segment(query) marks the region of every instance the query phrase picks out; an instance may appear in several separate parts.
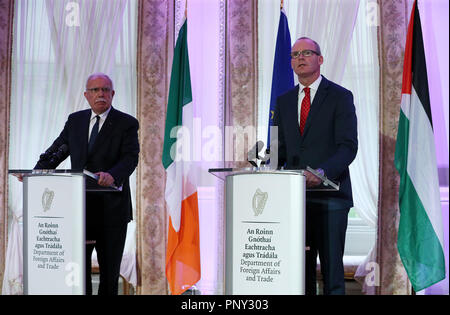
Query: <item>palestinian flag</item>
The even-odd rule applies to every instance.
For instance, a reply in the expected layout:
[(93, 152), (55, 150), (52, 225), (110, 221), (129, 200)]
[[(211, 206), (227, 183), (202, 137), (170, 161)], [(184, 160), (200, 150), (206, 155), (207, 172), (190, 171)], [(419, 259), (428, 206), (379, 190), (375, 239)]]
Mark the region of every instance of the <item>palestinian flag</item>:
[(399, 121), (395, 157), (395, 166), (400, 176), (399, 198), (400, 214), (400, 222), (398, 234), (398, 250), (402, 261), (413, 287), (416, 292), (424, 289), (440, 281), (445, 278), (445, 265), (443, 236), (442, 215), (433, 130), (424, 48), (418, 6), (415, 0), (409, 23), (405, 51), (402, 90), (402, 100)]

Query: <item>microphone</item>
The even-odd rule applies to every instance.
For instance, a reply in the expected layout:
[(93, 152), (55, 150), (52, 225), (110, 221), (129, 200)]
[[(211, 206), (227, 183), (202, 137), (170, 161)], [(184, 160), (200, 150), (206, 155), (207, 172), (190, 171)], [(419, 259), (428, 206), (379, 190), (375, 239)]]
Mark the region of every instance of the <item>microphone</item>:
[(67, 144), (64, 144), (58, 147), (57, 146), (56, 144), (52, 144), (45, 152), (41, 154), (37, 163), (34, 169), (40, 170), (45, 169), (53, 169), (57, 166), (69, 149)]
[(256, 142), (256, 143), (248, 152), (247, 157), (247, 161), (252, 165), (256, 167), (257, 167), (257, 163), (253, 160), (256, 160), (261, 159), (259, 155), (258, 155), (260, 150), (264, 147), (264, 142), (260, 140)]
[(270, 148), (267, 148), (265, 151), (265, 156), (261, 158), (261, 165), (271, 164), (270, 163), (270, 156), (271, 158)]
[(249, 160), (248, 161), (252, 166), (257, 167), (258, 167), (255, 161)]
[(39, 156), (39, 160), (42, 161), (48, 161), (52, 156), (53, 155), (57, 152), (57, 148), (53, 145), (49, 148), (43, 153)]
[(69, 148), (67, 144), (64, 144), (60, 146), (57, 151), (52, 154), (50, 161), (51, 164), (59, 164), (61, 160), (62, 160), (64, 156), (69, 150)]

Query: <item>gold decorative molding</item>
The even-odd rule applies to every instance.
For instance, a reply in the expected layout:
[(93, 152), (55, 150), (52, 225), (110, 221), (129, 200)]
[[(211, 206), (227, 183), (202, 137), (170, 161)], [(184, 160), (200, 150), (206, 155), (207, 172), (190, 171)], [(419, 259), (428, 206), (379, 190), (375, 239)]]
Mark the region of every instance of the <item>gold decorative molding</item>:
[(167, 294), (167, 283), (165, 275), (165, 259), (167, 236), (167, 224), (164, 193), (165, 181), (165, 171), (161, 162), (168, 90), (168, 78), (170, 29), (171, 21), (169, 17), (170, 8), (173, 7), (173, 1), (164, 1), (144, 0), (139, 2), (137, 63), (138, 85), (138, 95), (137, 114), (140, 125), (139, 137), (141, 148), (140, 158), (137, 175), (137, 244), (138, 281), (137, 294)]
[[(258, 27), (257, 20), (257, 1), (235, 0), (231, 0), (227, 2), (228, 6), (227, 26), (226, 77), (227, 75), (226, 95), (225, 126), (243, 127), (254, 126), (254, 130), (253, 139), (248, 144), (236, 143), (233, 148), (226, 147), (233, 144), (231, 141), (225, 144), (225, 151), (234, 152), (235, 148), (240, 148), (245, 147), (244, 153), (237, 156), (246, 157), (247, 148), (253, 146), (256, 139), (257, 113), (257, 98), (258, 74), (257, 53), (258, 49), (257, 34)], [(228, 166), (237, 167), (246, 167), (248, 163), (244, 161), (233, 163)]]
[(380, 268), (380, 285), (377, 289), (377, 294), (411, 294), (410, 285), (397, 250), (397, 239), (399, 220), (398, 190), (399, 184), (399, 177), (394, 165), (394, 157), (399, 115), (401, 102), (401, 93), (404, 49), (408, 20), (407, 1), (379, 0), (380, 12), (380, 25), (378, 33), (380, 69), (380, 125), (379, 140), (379, 189), (377, 253), (377, 262)]
[[(12, 41), (13, 25), (14, 1), (4, 0), (0, 0), (0, 122), (1, 120), (0, 129), (0, 283), (3, 283), (3, 275), (5, 264), (5, 258), (7, 243), (8, 223), (7, 225), (8, 209), (7, 203), (8, 191), (7, 187), (8, 181), (8, 158), (9, 136), (9, 119), (10, 107), (11, 85), (11, 71)], [(1, 294), (1, 285), (0, 292)]]

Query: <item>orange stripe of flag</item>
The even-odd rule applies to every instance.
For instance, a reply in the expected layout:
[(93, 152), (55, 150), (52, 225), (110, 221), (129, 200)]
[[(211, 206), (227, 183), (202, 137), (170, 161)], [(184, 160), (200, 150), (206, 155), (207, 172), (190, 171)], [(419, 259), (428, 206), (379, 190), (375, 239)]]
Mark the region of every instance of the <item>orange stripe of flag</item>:
[(173, 229), (171, 220), (169, 217), (169, 227), (166, 263), (166, 275), (169, 281), (170, 290), (172, 294), (179, 295), (188, 289), (200, 280), (201, 273), (200, 270), (200, 252), (198, 204), (198, 194), (196, 192), (182, 201), (181, 210), (181, 216), (180, 229), (178, 233)]

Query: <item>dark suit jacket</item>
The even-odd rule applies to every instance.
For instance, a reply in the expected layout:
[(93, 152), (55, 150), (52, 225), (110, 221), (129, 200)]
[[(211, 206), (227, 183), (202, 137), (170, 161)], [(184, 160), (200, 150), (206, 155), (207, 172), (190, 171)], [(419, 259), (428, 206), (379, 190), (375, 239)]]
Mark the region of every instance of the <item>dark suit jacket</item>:
[(342, 207), (353, 207), (352, 191), (349, 170), (349, 166), (356, 156), (358, 143), (357, 138), (357, 121), (352, 93), (322, 76), (322, 80), (316, 93), (306, 122), (304, 132), (301, 137), (298, 119), (298, 99), (299, 85), (278, 98), (274, 118), (274, 126), (278, 126), (278, 138), (279, 142), (278, 153), (278, 166), (283, 166), (287, 169), (305, 169), (307, 165), (314, 169), (322, 168), (329, 179), (340, 182), (340, 192), (307, 192), (307, 200), (317, 200), (330, 199), (335, 201)]
[(61, 156), (57, 161), (39, 160), (35, 169), (51, 169), (55, 168), (70, 155), (72, 169), (81, 171), (86, 169), (94, 173), (100, 171), (111, 173), (117, 187), (123, 185), (122, 192), (92, 192), (86, 194), (86, 216), (87, 232), (100, 226), (113, 227), (122, 226), (132, 219), (132, 209), (129, 182), (129, 177), (137, 166), (139, 149), (138, 134), (139, 123), (135, 118), (117, 110), (112, 107), (96, 139), (92, 152), (88, 155), (88, 136), (91, 113), (90, 109), (77, 112), (70, 114), (62, 132), (47, 151), (55, 151), (65, 143), (68, 147), (68, 152)]

